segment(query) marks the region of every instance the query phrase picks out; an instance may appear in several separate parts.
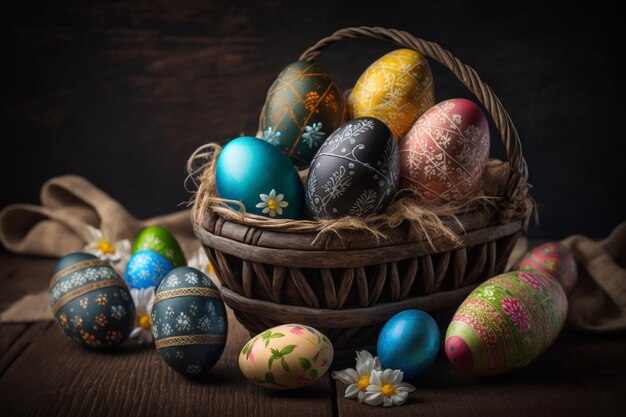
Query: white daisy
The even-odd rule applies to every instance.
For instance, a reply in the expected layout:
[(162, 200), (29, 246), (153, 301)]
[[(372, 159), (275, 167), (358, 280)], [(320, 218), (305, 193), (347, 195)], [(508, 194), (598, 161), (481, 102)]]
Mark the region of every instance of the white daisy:
[(412, 385), (402, 381), (403, 377), (403, 372), (399, 370), (386, 369), (385, 371), (377, 370), (372, 371), (370, 379), (370, 384), (366, 389), (366, 393), (363, 400), (366, 404), (376, 406), (382, 404), (386, 407), (389, 406), (399, 406), (403, 404), (408, 397), (408, 393), (415, 391), (416, 388)]
[(332, 377), (339, 380), (348, 386), (345, 392), (345, 398), (353, 398), (358, 397), (358, 401), (362, 401), (366, 393), (366, 389), (370, 384), (370, 376), (373, 370), (381, 370), (381, 365), (378, 357), (373, 357), (368, 351), (356, 352), (356, 369), (349, 368), (342, 371), (336, 371), (332, 373)]
[(286, 201), (282, 201), (284, 200), (284, 194), (276, 194), (275, 189), (272, 189), (269, 194), (260, 194), (259, 196), (262, 201), (255, 206), (258, 208), (263, 208), (262, 212), (265, 214), (269, 213), (270, 217), (275, 217), (276, 214), (281, 215), (283, 214), (283, 208), (288, 206), (290, 204)]
[(84, 248), (84, 251), (94, 255), (105, 261), (108, 261), (111, 265), (119, 274), (123, 275), (131, 253), (131, 244), (129, 240), (125, 239), (114, 241), (100, 230), (89, 225), (86, 225), (88, 232), (90, 235), (90, 240)]
[(139, 343), (152, 343), (153, 338), (151, 318), (152, 308), (154, 303), (155, 291), (155, 287), (151, 286), (146, 288), (140, 289), (131, 288), (130, 290), (135, 306), (136, 315), (135, 316), (135, 326), (128, 338), (137, 338)]

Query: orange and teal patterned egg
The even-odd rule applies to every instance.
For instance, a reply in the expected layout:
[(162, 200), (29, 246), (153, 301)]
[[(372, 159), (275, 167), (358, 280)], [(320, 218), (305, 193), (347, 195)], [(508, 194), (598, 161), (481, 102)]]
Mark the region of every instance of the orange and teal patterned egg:
[(262, 138), (284, 152), (297, 167), (307, 166), (326, 137), (348, 119), (347, 107), (340, 91), (330, 75), (315, 62), (303, 61), (296, 61), (287, 66), (279, 75), (269, 89), (260, 124)]
[(573, 256), (569, 249), (559, 242), (551, 242), (539, 246), (528, 252), (519, 263), (517, 269), (528, 271), (534, 271), (547, 274), (553, 277), (560, 282), (568, 295), (577, 280), (577, 267)]
[(131, 254), (133, 254), (141, 250), (150, 250), (157, 253), (169, 261), (173, 267), (183, 266), (187, 264), (184, 254), (177, 240), (166, 228), (159, 226), (151, 226), (143, 229), (136, 238), (133, 245)]
[(207, 374), (221, 356), (226, 342), (228, 325), (225, 307), (215, 283), (202, 272), (194, 268), (184, 266), (173, 269), (163, 278), (157, 290), (151, 315), (152, 329), (156, 347), (161, 357), (174, 370), (186, 376), (193, 377)]
[(417, 51), (406, 49), (400, 49), (391, 52), (372, 63), (360, 77), (350, 95), (348, 104), (352, 117), (374, 117), (384, 122), (389, 127), (399, 143), (411, 128), (417, 119), (435, 103), (433, 79), (429, 65), (425, 57)]
[(300, 388), (312, 383), (324, 375), (331, 365), (334, 353), (333, 346), (326, 336), (319, 331), (311, 327), (299, 324), (285, 324), (267, 330), (255, 336), (244, 345), (239, 356), (239, 367), (244, 376), (252, 382), (264, 388), (282, 390)]
[(564, 324), (568, 307), (567, 298), (560, 284), (551, 276), (533, 272), (516, 271), (502, 274), (490, 279), (478, 287), (469, 295), (456, 312), (447, 330), (445, 344), (445, 352), (452, 365), (464, 373), (475, 375), (498, 375), (525, 366), (539, 355), (554, 342)]
[[(230, 141), (221, 151), (217, 160), (215, 170), (216, 189), (219, 196), (224, 199), (237, 201), (244, 205), (246, 212), (277, 219), (298, 219), (303, 216), (304, 196), (303, 185), (297, 170), (287, 156), (265, 141), (252, 137), (240, 137)], [(239, 209), (237, 205), (231, 204), (232, 209)]]
[(134, 325), (135, 308), (129, 291), (124, 281), (108, 263), (90, 254), (77, 252), (64, 256), (57, 264), (50, 284), (49, 303), (61, 331), (68, 337), (84, 347), (98, 349), (112, 349), (126, 340)]

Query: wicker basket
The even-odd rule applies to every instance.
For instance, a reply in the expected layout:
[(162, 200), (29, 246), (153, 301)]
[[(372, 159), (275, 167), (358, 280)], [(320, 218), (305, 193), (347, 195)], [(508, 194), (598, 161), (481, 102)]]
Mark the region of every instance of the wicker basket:
[(221, 292), (224, 300), (234, 311), (237, 318), (252, 335), (279, 324), (294, 322), (314, 326), (326, 334), (332, 341), (338, 353), (351, 356), (356, 348), (372, 349), (382, 324), (395, 313), (410, 308), (417, 308), (431, 313), (444, 326), (461, 302), (477, 284), (503, 271), (514, 244), (525, 231), (529, 215), (527, 191), (527, 170), (517, 133), (510, 119), (492, 90), (482, 82), (474, 70), (434, 43), (415, 38), (408, 33), (390, 29), (361, 27), (342, 29), (305, 51), (299, 59), (313, 60), (330, 44), (346, 38), (368, 37), (392, 41), (403, 47), (414, 49), (446, 66), (459, 78), (484, 106), (493, 119), (506, 148), (509, 167), (507, 183), (496, 212), (472, 212), (459, 216), (464, 229), (457, 228), (463, 244), (455, 245), (445, 240), (435, 241), (436, 251), (413, 233), (408, 224), (386, 232), (390, 239), (377, 242), (370, 234), (354, 233), (339, 239), (332, 235), (316, 240), (319, 225), (312, 221), (282, 221), (246, 214), (242, 222), (228, 221), (208, 208), (203, 224), (194, 224), (195, 233), (201, 241), (222, 283)]

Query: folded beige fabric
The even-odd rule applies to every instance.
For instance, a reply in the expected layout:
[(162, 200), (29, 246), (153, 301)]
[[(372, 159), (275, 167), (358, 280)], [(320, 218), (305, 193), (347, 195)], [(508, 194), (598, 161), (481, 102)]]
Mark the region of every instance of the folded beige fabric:
[(82, 250), (90, 238), (86, 225), (90, 225), (99, 229), (111, 240), (129, 239), (131, 243), (142, 228), (153, 225), (161, 225), (171, 231), (176, 237), (187, 255), (191, 254), (200, 244), (193, 234), (189, 210), (185, 210), (172, 214), (139, 221), (129, 213), (116, 201), (82, 177), (69, 175), (51, 178), (43, 186), (41, 192), (41, 206), (18, 204), (8, 206), (0, 212), (0, 240), (7, 249), (16, 253), (42, 256), (61, 257), (70, 252)]
[(597, 333), (617, 332), (626, 330), (626, 221), (617, 226), (606, 239), (599, 241), (593, 241), (585, 237), (576, 235), (567, 238), (563, 242), (572, 252), (576, 261), (579, 273), (577, 282), (569, 296), (569, 307), (567, 323), (568, 327), (576, 330)]

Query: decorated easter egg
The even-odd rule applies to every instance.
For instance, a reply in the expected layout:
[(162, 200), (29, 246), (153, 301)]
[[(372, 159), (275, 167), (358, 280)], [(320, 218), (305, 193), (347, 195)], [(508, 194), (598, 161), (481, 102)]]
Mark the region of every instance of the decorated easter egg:
[(347, 118), (347, 107), (341, 93), (328, 73), (317, 64), (313, 62), (303, 61), (296, 61), (285, 68), (269, 89), (260, 124), (262, 138), (286, 154), (296, 166), (308, 166), (315, 153), (328, 135), (339, 127)]
[(186, 265), (186, 260), (183, 252), (179, 244), (175, 238), (166, 228), (159, 226), (150, 226), (142, 230), (137, 237), (134, 242), (131, 253), (133, 254), (141, 250), (150, 250), (164, 257), (174, 267)]
[(566, 296), (560, 284), (553, 278), (548, 275), (538, 273), (517, 271), (502, 274), (488, 280), (473, 291), (462, 304), (454, 315), (446, 333), (445, 352), (452, 365), (461, 371), (473, 375), (496, 375), (525, 366), (547, 348), (557, 337), (564, 324), (568, 305)]
[(374, 117), (384, 122), (391, 130), (397, 140), (401, 141), (419, 117), (431, 107), (435, 102), (433, 79), (431, 71), (427, 61), (423, 55), (416, 51), (408, 49), (400, 49), (391, 52), (382, 57), (369, 66), (358, 80), (348, 100), (348, 106), (353, 117)]
[(134, 325), (135, 308), (130, 293), (124, 281), (108, 263), (90, 254), (77, 252), (67, 255), (59, 260), (55, 268), (53, 277), (50, 284), (49, 302), (56, 320), (63, 333), (81, 345), (90, 348), (109, 349), (119, 345), (126, 340)]
[(225, 308), (216, 285), (205, 274), (194, 268), (184, 266), (173, 269), (166, 275), (157, 289), (151, 316), (153, 333), (156, 347), (164, 361), (177, 372), (187, 376), (195, 376), (206, 374), (218, 360), (223, 352), (227, 336), (227, 318)]
[(125, 280), (131, 288), (146, 288), (152, 286), (157, 287), (163, 278), (173, 267), (167, 259), (157, 253), (150, 250), (140, 250), (131, 256), (128, 262), (125, 273)]
[(420, 310), (407, 310), (396, 314), (387, 321), (380, 332), (377, 343), (377, 353), (383, 368), (400, 369), (407, 378), (414, 378), (422, 373), (430, 367), (434, 361), (440, 348), (441, 343), (439, 329), (434, 319), (427, 313)]
[(216, 165), (216, 180), (217, 192), (221, 198), (239, 201), (245, 206), (246, 211), (255, 214), (275, 218), (299, 219), (302, 215), (304, 196), (302, 183), (296, 169), (286, 156), (269, 143), (253, 137), (240, 137), (229, 142), (220, 152)]
[(244, 376), (252, 382), (264, 388), (275, 389), (290, 389), (299, 388), (312, 383), (326, 373), (332, 362), (334, 353), (333, 346), (326, 336), (314, 328), (297, 324), (285, 324), (267, 330), (255, 336), (243, 346), (239, 356), (239, 366)]
[(306, 199), (308, 207), (316, 218), (335, 218), (347, 216), (365, 217), (383, 212), (394, 198), (399, 179), (399, 161), (397, 145), (393, 136), (385, 124), (375, 118), (365, 117), (351, 120), (330, 135), (321, 147), (311, 163), (306, 186)]
[(487, 118), (477, 105), (467, 99), (450, 99), (437, 104), (420, 117), (400, 144), (400, 188), (414, 190), (423, 201), (435, 203), (454, 201), (463, 201), (476, 192), (489, 154), (489, 128)]
[(539, 246), (528, 252), (519, 263), (517, 269), (525, 271), (534, 271), (547, 274), (555, 278), (563, 287), (566, 294), (568, 295), (577, 280), (577, 267), (573, 256), (569, 249), (559, 242), (551, 242)]

